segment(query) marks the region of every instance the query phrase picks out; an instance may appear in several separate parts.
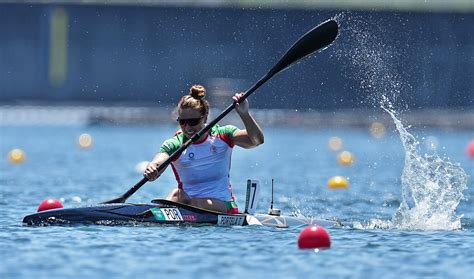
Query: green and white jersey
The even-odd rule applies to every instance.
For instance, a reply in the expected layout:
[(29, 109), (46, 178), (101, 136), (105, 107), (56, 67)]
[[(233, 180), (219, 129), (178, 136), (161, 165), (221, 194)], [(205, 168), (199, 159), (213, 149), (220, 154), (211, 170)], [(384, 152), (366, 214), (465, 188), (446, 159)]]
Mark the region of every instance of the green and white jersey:
[[(224, 126), (215, 125), (210, 130), (205, 140), (191, 144), (176, 160), (171, 163), (179, 188), (183, 189), (191, 198), (213, 198), (228, 201), (232, 200), (232, 191), (229, 172), (230, 172), (232, 151), (234, 146), (234, 135), (240, 129), (231, 125)], [(184, 142), (188, 139), (181, 130), (176, 133), (174, 137), (165, 141), (160, 148), (160, 152), (169, 154), (170, 155), (182, 146)]]

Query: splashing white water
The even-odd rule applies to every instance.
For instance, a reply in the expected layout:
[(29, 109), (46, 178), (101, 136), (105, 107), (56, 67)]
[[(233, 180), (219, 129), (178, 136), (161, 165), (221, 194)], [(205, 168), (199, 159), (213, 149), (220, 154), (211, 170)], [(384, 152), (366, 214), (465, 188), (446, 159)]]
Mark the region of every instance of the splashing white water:
[(405, 163), (401, 179), (402, 187), (402, 201), (398, 209), (392, 219), (392, 227), (403, 229), (426, 230), (452, 230), (461, 228), (461, 216), (456, 216), (456, 209), (463, 197), (463, 192), (467, 187), (467, 175), (460, 165), (451, 162), (446, 158), (441, 158), (435, 154), (421, 156), (417, 151), (418, 141), (409, 133), (398, 119), (394, 115), (391, 111), (384, 108), (392, 117), (395, 123), (405, 150)]
[(376, 24), (370, 25), (364, 19), (351, 17), (349, 13), (337, 17), (339, 23), (346, 26), (341, 33), (346, 32), (339, 39), (346, 36), (350, 47), (345, 47), (337, 56), (349, 60), (353, 77), (360, 81), (361, 87), (370, 94), (370, 98), (391, 116), (396, 126), (405, 150), (405, 161), (401, 180), (402, 202), (391, 220), (381, 220), (375, 219), (364, 225), (359, 223), (353, 225), (357, 228), (364, 228), (418, 230), (450, 230), (461, 229), (461, 216), (456, 215), (456, 209), (463, 197), (463, 192), (467, 187), (467, 175), (459, 164), (452, 163), (446, 158), (440, 158), (437, 154), (427, 155), (420, 155), (417, 150), (418, 142), (407, 130), (398, 118), (394, 104), (403, 90), (412, 90), (409, 84), (403, 81), (398, 74), (394, 73), (390, 66), (390, 61), (398, 55), (391, 51), (389, 46), (385, 45), (374, 33), (383, 34), (383, 24)]

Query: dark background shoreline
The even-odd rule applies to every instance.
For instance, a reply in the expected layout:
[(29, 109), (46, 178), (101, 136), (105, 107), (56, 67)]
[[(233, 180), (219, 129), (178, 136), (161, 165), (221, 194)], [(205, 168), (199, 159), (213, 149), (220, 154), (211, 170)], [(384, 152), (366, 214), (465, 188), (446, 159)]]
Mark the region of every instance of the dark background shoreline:
[[(324, 110), (347, 109), (370, 109), (373, 105), (362, 83), (367, 80), (354, 77), (360, 69), (353, 69), (345, 55), (358, 47), (349, 37), (365, 35), (350, 32), (359, 31), (353, 18), (363, 21), (368, 34), (376, 36), (380, 43), (368, 41), (366, 48), (376, 47), (384, 55), (382, 63), (407, 88), (398, 93), (397, 100), (413, 109), (474, 109), (474, 36), (469, 35), (474, 24), (474, 13), (469, 10), (465, 12), (443, 11), (434, 12), (426, 11), (347, 10), (321, 8), (289, 8), (227, 7), (152, 5), (128, 5), (68, 4), (57, 0), (57, 4), (19, 3), (0, 3), (0, 75), (0, 103), (19, 104), (32, 101), (44, 102), (52, 105), (67, 102), (84, 102), (99, 106), (119, 103), (171, 105), (195, 83), (204, 84), (208, 89), (209, 100), (216, 106), (234, 92), (244, 90), (265, 74), (298, 37), (314, 26), (327, 19), (343, 15), (340, 21), (340, 35), (329, 48), (276, 76), (252, 97), (253, 107), (264, 109), (305, 109)], [(393, 90), (387, 86), (383, 90)]]

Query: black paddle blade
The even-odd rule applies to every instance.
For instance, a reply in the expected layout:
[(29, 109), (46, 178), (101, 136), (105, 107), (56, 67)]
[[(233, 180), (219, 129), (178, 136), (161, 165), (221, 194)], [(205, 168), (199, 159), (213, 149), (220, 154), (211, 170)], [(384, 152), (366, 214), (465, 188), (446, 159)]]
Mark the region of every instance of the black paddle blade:
[(329, 46), (336, 38), (338, 34), (338, 25), (336, 21), (332, 19), (322, 23), (311, 30), (304, 35), (293, 45), (273, 68), (269, 71), (270, 77), (278, 73), (305, 57), (315, 52), (323, 49)]

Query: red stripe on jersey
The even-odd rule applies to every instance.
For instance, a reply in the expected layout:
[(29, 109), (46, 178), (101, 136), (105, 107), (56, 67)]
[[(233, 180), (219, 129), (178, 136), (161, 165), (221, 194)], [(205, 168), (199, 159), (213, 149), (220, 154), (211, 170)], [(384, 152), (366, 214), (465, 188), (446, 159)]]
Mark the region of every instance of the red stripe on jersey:
[(234, 141), (229, 134), (217, 134), (217, 137), (225, 142), (229, 147), (233, 148), (235, 144)]
[(175, 178), (178, 184), (178, 188), (182, 190), (183, 190), (183, 186), (182, 188), (183, 185), (181, 181), (178, 173), (174, 165), (175, 164), (171, 164), (173, 172), (175, 176)]

